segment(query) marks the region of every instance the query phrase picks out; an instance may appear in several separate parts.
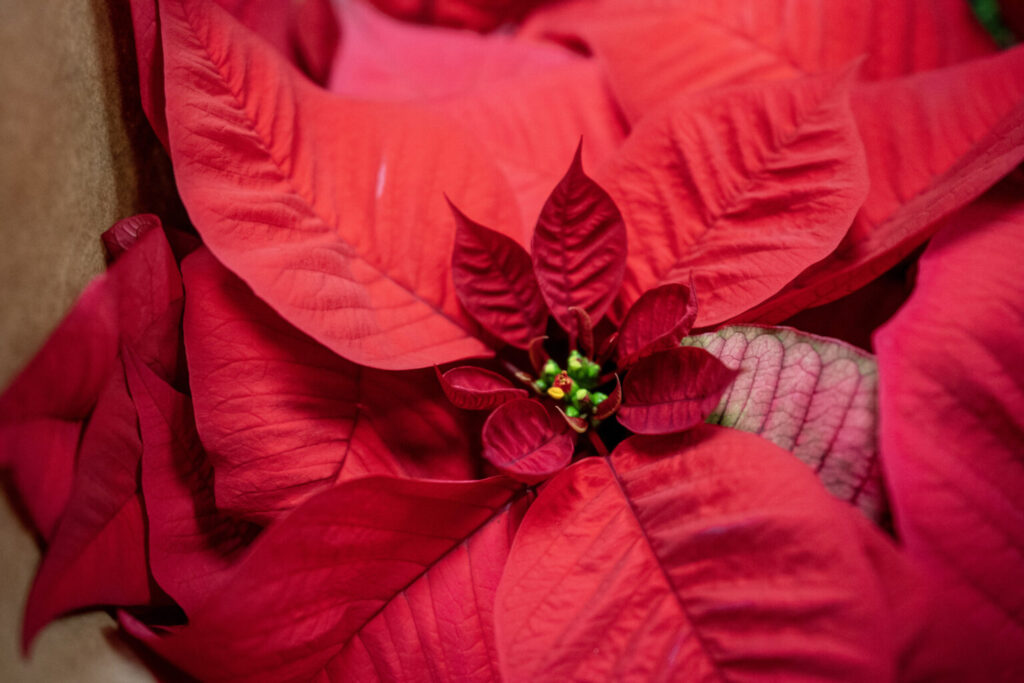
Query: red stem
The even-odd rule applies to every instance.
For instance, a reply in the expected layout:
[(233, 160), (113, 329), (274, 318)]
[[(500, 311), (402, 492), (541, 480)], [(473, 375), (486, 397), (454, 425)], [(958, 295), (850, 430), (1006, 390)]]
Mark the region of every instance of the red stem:
[(600, 457), (608, 457), (609, 455), (607, 449), (594, 429), (587, 430), (588, 438)]

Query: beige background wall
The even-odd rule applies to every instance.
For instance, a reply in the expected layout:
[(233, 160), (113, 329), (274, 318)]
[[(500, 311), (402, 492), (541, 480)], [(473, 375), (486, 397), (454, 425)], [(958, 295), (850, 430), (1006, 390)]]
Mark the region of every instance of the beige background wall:
[[(171, 185), (169, 166), (139, 108), (128, 0), (0, 0), (0, 299), (0, 386), (4, 386), (40, 345), (88, 281), (104, 267), (99, 234), (118, 219), (142, 211), (177, 216), (168, 189)], [(112, 634), (114, 622), (102, 612), (75, 616), (51, 625), (41, 634), (27, 663), (20, 658), (18, 647), (21, 613), (39, 555), (35, 542), (0, 494), (0, 681), (122, 681), (153, 680), (143, 666)]]

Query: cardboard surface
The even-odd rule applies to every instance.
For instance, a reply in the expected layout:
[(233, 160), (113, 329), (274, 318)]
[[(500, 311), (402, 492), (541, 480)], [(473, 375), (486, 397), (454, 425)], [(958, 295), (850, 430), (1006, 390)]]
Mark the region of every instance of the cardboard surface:
[[(122, 0), (0, 0), (0, 217), (0, 386), (4, 386), (35, 352), (93, 275), (104, 269), (100, 233), (118, 219), (141, 211), (180, 219), (180, 209), (175, 209), (169, 164), (139, 108), (129, 4)], [(145, 681), (154, 679), (132, 653), (110, 633), (116, 628), (108, 614), (97, 612), (69, 617), (49, 626), (41, 635), (27, 663), (19, 654), (20, 617), (40, 553), (34, 539), (5, 500), (0, 505), (0, 681)]]

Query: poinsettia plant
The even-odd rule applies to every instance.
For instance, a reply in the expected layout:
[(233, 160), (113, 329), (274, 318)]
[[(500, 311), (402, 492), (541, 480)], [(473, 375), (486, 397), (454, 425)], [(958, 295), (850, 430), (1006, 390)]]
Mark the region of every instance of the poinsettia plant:
[[(484, 34), (400, 23), (359, 2), (271, 2), (260, 8), (230, 0), (132, 0), (143, 107), (170, 155), (192, 226), (165, 226), (153, 215), (122, 220), (104, 235), (111, 264), (0, 400), (0, 451), (47, 549), (25, 610), (25, 646), (54, 617), (87, 607), (113, 607), (124, 632), (200, 680), (874, 680), (997, 679), (1020, 666), (1021, 565), (1020, 350), (1010, 323), (1024, 306), (1011, 275), (1021, 253), (1019, 185), (1003, 180), (1024, 158), (1024, 51), (997, 52), (961, 1), (732, 0), (712, 10), (698, 2), (427, 3), (417, 19), (485, 31), (512, 19), (516, 30)], [(930, 238), (913, 296), (875, 337), (880, 356), (837, 340), (770, 324), (813, 306), (866, 334), (872, 330), (841, 298), (911, 255)], [(375, 4), (408, 19), (407, 2)]]

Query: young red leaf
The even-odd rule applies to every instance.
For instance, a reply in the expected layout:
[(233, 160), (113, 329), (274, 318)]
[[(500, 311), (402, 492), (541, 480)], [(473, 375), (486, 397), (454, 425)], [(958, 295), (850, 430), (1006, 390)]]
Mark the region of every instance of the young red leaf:
[(389, 372), (360, 367), (341, 358), (291, 327), (203, 249), (187, 258), (183, 265), (188, 301), (185, 312), (185, 335), (197, 427), (216, 472), (215, 483), (218, 508), (239, 516), (266, 523), (288, 511), (304, 499), (342, 479), (373, 474), (435, 478), (472, 478), (477, 462), (470, 435), (480, 429), (446, 399), (432, 370)]
[(941, 229), (921, 257), (916, 291), (894, 319), (875, 335), (880, 378), (881, 454), (898, 533), (908, 553), (934, 571), (944, 587), (944, 623), (966, 625), (970, 656), (958, 678), (985, 680), (1012, 679), (1024, 664), (1024, 585), (1019, 581), (1024, 560), (1024, 520), (1019, 499), (1024, 486), (1024, 389), (1020, 372), (1024, 364), (1024, 310), (1019, 275), (1024, 252), (1024, 217), (1019, 187), (1010, 187), (1010, 196), (990, 196), (955, 215)]
[(811, 264), (823, 258), (838, 245), (868, 191), (864, 151), (849, 105), (850, 72), (843, 73), (756, 85), (699, 95), (683, 96), (639, 124), (627, 144), (598, 176), (621, 208), (630, 232), (630, 243), (644, 246), (631, 252), (623, 285), (623, 304), (633, 304), (645, 291), (664, 283), (693, 281), (701, 296), (698, 325), (711, 325), (741, 313), (775, 293)]
[(1024, 48), (1016, 48), (995, 57), (904, 79), (862, 86), (853, 92), (852, 107), (867, 150), (871, 190), (847, 235), (834, 254), (809, 268), (771, 300), (742, 316), (742, 320), (779, 321), (801, 310), (834, 300), (859, 288), (898, 263), (933, 234), (939, 220), (977, 197), (1024, 160)]
[(726, 0), (713, 6), (700, 2), (642, 3), (562, 3), (536, 13), (523, 31), (528, 35), (570, 38), (587, 46), (606, 68), (610, 84), (628, 117), (634, 121), (675, 95), (737, 84), (791, 78), (838, 69), (864, 55), (861, 77), (868, 79), (885, 79), (938, 68), (990, 54), (996, 48), (961, 0), (830, 0)]
[(629, 371), (623, 384), (621, 405), (617, 414), (620, 423), (635, 433), (644, 434), (663, 434), (687, 430), (700, 423), (711, 414), (722, 394), (736, 376), (736, 372), (702, 349), (679, 347), (644, 357)]
[(760, 435), (793, 454), (814, 470), (827, 489), (837, 497), (858, 506), (871, 520), (878, 522), (886, 510), (878, 460), (877, 435), (877, 369), (874, 357), (845, 343), (784, 328), (734, 326), (684, 339), (683, 344), (703, 348), (738, 373), (707, 421)]
[(482, 326), (505, 342), (525, 349), (533, 339), (543, 334), (546, 328), (548, 311), (538, 285), (529, 254), (511, 238), (474, 222), (463, 214), (452, 204), (456, 227), (455, 246), (451, 256), (452, 277), (459, 300), (466, 309)]
[(453, 226), (444, 193), (470, 214), (491, 225), (517, 225), (516, 210), (502, 178), (486, 158), (444, 120), (417, 109), (344, 100), (313, 86), (218, 7), (194, 0), (169, 0), (160, 2), (171, 153), (179, 190), (191, 217), (209, 249), (289, 322), (351, 361), (388, 369), (413, 368), (488, 353), (457, 301), (449, 276)]
[(210, 596), (226, 585), (231, 576), (230, 571), (240, 552), (256, 537), (261, 528), (246, 521), (237, 521), (218, 511), (214, 499), (213, 472), (196, 432), (190, 401), (153, 373), (130, 351), (125, 356), (126, 373), (133, 400), (138, 411), (139, 429), (142, 436), (142, 484), (148, 528), (149, 562), (154, 578), (189, 616)]
[(893, 624), (880, 578), (859, 544), (850, 542), (860, 531), (856, 513), (828, 496), (808, 471), (785, 452), (753, 434), (704, 425), (682, 436), (630, 438), (609, 458), (586, 458), (558, 475), (543, 488), (517, 533), (496, 597), (497, 642), (503, 677), (515, 681), (611, 680), (809, 680), (856, 681), (892, 679), (896, 663), (895, 643), (887, 636)]
[(500, 405), (488, 418), (483, 427), (483, 456), (501, 472), (521, 481), (532, 484), (545, 479), (568, 465), (572, 456), (575, 440), (572, 434), (562, 425), (553, 424), (552, 419), (542, 403), (529, 399), (517, 399)]
[(554, 317), (565, 330), (575, 330), (575, 317), (570, 310), (571, 306), (584, 309), (593, 321), (599, 320), (617, 294), (626, 264), (626, 231), (621, 214), (609, 194), (584, 173), (581, 160), (582, 140), (568, 171), (548, 199), (542, 211), (532, 239), (531, 250), (535, 272), (543, 295)]
[(498, 676), (494, 665), (493, 596), (527, 497), (514, 498), (522, 487), (503, 477), (471, 482), (432, 482), (371, 477), (347, 482), (318, 494), (262, 535), (233, 575), (231, 589), (213, 593), (202, 609), (190, 615), (189, 624), (162, 636), (123, 614), (122, 621), (129, 631), (156, 651), (204, 681), (359, 680), (418, 678), (427, 675), (439, 680), (494, 681)]
[(689, 333), (697, 317), (698, 305), (696, 293), (691, 279), (689, 287), (676, 283), (669, 283), (643, 293), (628, 311), (619, 329), (616, 351), (619, 369), (630, 366), (643, 356), (678, 346), (680, 340)]
[(469, 366), (452, 368), (443, 374), (437, 369), (437, 376), (446, 397), (459, 408), (471, 410), (490, 410), (510, 400), (528, 397), (526, 390), (515, 387), (504, 377), (494, 372), (481, 368)]

